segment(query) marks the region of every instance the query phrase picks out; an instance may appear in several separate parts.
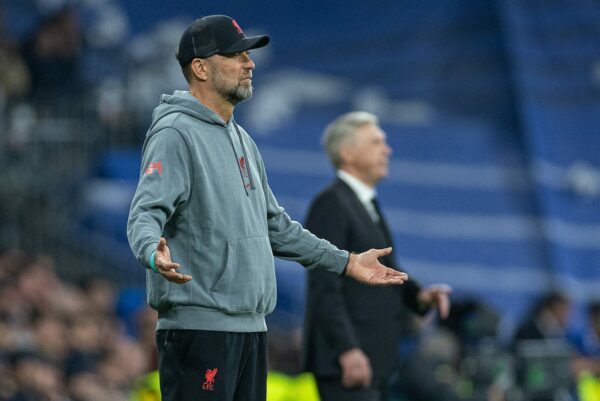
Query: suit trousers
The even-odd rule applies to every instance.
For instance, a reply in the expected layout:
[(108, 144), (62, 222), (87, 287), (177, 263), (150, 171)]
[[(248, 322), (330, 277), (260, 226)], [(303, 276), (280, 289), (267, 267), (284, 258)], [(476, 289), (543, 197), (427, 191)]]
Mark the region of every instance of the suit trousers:
[(381, 386), (381, 388), (374, 387), (349, 389), (341, 385), (341, 378), (321, 378), (317, 377), (316, 380), (320, 397), (320, 401), (385, 401), (385, 386)]

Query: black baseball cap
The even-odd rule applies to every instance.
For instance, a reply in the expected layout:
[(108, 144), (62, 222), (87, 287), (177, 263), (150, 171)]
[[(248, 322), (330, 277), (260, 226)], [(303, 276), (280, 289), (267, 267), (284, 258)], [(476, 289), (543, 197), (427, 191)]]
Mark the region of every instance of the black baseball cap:
[(182, 68), (187, 65), (195, 58), (206, 58), (216, 54), (228, 54), (246, 51), (252, 49), (263, 47), (269, 43), (270, 38), (266, 35), (247, 37), (236, 21), (230, 17), (223, 15), (210, 15), (195, 20), (184, 32), (180, 40), (178, 51), (176, 56)]

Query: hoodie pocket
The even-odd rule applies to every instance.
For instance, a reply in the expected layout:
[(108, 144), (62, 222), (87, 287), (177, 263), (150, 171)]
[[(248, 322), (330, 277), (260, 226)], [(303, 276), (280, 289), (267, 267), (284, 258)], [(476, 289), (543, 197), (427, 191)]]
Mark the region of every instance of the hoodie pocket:
[(149, 270), (146, 274), (146, 280), (148, 295), (148, 300), (151, 307), (160, 312), (168, 310), (173, 304), (169, 301), (171, 286), (173, 284), (166, 280), (162, 275)]
[(227, 257), (222, 271), (219, 278), (211, 290), (211, 295), (218, 308), (230, 313), (268, 313), (273, 310), (276, 300), (276, 283), (273, 257), (268, 236), (260, 236), (258, 237), (249, 237), (227, 242)]

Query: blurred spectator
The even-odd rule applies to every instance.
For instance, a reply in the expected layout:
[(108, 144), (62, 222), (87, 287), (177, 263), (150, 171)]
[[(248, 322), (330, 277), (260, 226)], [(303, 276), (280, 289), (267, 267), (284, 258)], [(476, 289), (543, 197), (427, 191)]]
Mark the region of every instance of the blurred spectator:
[[(5, 356), (0, 359), (0, 400), (4, 401), (7, 400), (17, 392), (17, 385), (16, 380), (13, 373), (13, 369), (10, 363)], [(0, 324), (0, 336), (3, 330), (1, 322)], [(0, 342), (0, 350), (4, 349)]]
[(69, 328), (69, 342), (71, 345), (71, 352), (68, 357), (66, 363), (67, 374), (72, 375), (84, 371), (92, 370), (99, 361), (104, 352), (101, 323), (94, 316), (82, 315), (72, 317)]
[(109, 389), (105, 388), (100, 376), (92, 372), (81, 372), (70, 378), (68, 385), (70, 395), (73, 401), (123, 401), (124, 398), (112, 393)]
[(146, 361), (144, 375), (140, 377), (134, 382), (129, 401), (161, 401), (158, 369), (158, 357), (157, 353), (155, 329), (157, 320), (157, 312), (146, 304), (137, 312), (137, 329), (139, 344)]
[(400, 367), (393, 379), (391, 392), (395, 399), (408, 399), (412, 401), (452, 401), (459, 400), (457, 389), (459, 381), (459, 371), (460, 345), (455, 335), (446, 329), (433, 329), (418, 337), (418, 343), (414, 352), (408, 352), (404, 350), (400, 359)]
[(455, 301), (447, 319), (440, 322), (439, 327), (416, 327), (417, 331), (413, 335), (416, 341), (416, 347), (410, 352), (406, 348), (401, 351), (401, 367), (394, 380), (392, 392), (399, 400), (424, 401), (460, 400), (481, 401), (505, 400), (511, 384), (510, 355), (500, 347), (497, 337), (497, 328), (499, 320), (499, 313), (476, 299), (466, 299), (461, 301)]
[(103, 386), (108, 393), (113, 394), (114, 399), (125, 398), (129, 392), (132, 384), (136, 379), (146, 372), (146, 362), (140, 345), (132, 341), (121, 338), (114, 345), (103, 357), (99, 362), (97, 368), (98, 373)]
[(56, 275), (52, 261), (48, 258), (39, 258), (34, 260), (19, 273), (21, 273), (18, 277), (18, 284), (20, 292), (23, 297), (25, 302), (33, 308), (36, 313), (45, 313), (50, 312), (55, 305), (54, 302), (57, 298), (57, 294), (60, 290), (62, 285)]
[(146, 358), (146, 372), (157, 370), (158, 365), (155, 330), (157, 321), (157, 312), (147, 305), (137, 312), (137, 338), (144, 354)]
[(540, 298), (515, 334), (514, 339), (516, 382), (526, 398), (531, 401), (542, 401), (560, 399), (572, 399), (567, 397), (574, 397), (575, 391), (575, 378), (573, 370), (574, 353), (569, 343), (568, 329), (571, 307), (571, 301), (566, 295), (556, 291), (551, 291)]
[[(587, 324), (585, 329), (582, 333), (573, 336), (573, 341), (580, 355), (586, 357), (596, 360), (597, 363), (600, 363), (600, 300), (597, 300), (590, 302), (587, 308)], [(596, 373), (600, 374), (600, 366), (596, 366)]]
[(28, 71), (25, 63), (18, 51), (18, 46), (8, 36), (4, 28), (5, 12), (0, 4), (0, 112), (4, 109), (4, 104), (11, 100), (15, 100), (23, 96), (29, 91), (30, 79)]
[(24, 45), (22, 51), (31, 75), (31, 96), (36, 97), (42, 96), (49, 101), (52, 96), (78, 95), (81, 91), (83, 83), (79, 64), (82, 50), (82, 36), (75, 9), (66, 5), (65, 7), (45, 17)]
[(67, 401), (66, 393), (63, 385), (62, 374), (61, 370), (54, 364), (35, 352), (26, 352), (15, 355), (13, 363), (16, 381), (18, 385), (18, 391), (8, 400), (13, 401)]
[(93, 277), (84, 282), (82, 286), (90, 302), (89, 308), (96, 314), (102, 316), (108, 316), (115, 312), (115, 300), (116, 296), (115, 291), (114, 284), (107, 279)]
[(457, 336), (463, 347), (476, 345), (484, 339), (496, 339), (498, 326), (500, 319), (498, 312), (493, 309), (489, 306), (476, 299), (466, 299), (458, 302), (454, 305), (447, 320), (439, 322), (440, 324), (448, 329)]
[(552, 291), (543, 296), (535, 305), (531, 312), (525, 319), (521, 326), (517, 330), (515, 336), (515, 341), (524, 340), (553, 339), (566, 339), (569, 320), (571, 303), (567, 296), (556, 291)]
[(69, 349), (67, 334), (67, 326), (63, 319), (56, 315), (50, 314), (40, 316), (33, 322), (33, 329), (34, 343), (37, 344), (38, 352), (46, 359), (54, 362), (57, 366), (61, 366), (67, 356)]

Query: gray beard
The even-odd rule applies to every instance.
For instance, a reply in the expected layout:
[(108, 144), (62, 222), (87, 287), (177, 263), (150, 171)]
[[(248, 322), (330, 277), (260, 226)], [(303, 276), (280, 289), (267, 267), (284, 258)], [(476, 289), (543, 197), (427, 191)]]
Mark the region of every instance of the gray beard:
[(226, 84), (219, 73), (214, 74), (212, 79), (212, 83), (216, 91), (224, 98), (233, 105), (237, 105), (239, 103), (248, 99), (252, 96), (253, 90), (251, 83), (247, 85), (240, 83), (233, 87)]
[(246, 86), (246, 85), (239, 84), (232, 90), (227, 94), (226, 99), (234, 105), (235, 105), (250, 98), (253, 93), (253, 88), (251, 84)]

